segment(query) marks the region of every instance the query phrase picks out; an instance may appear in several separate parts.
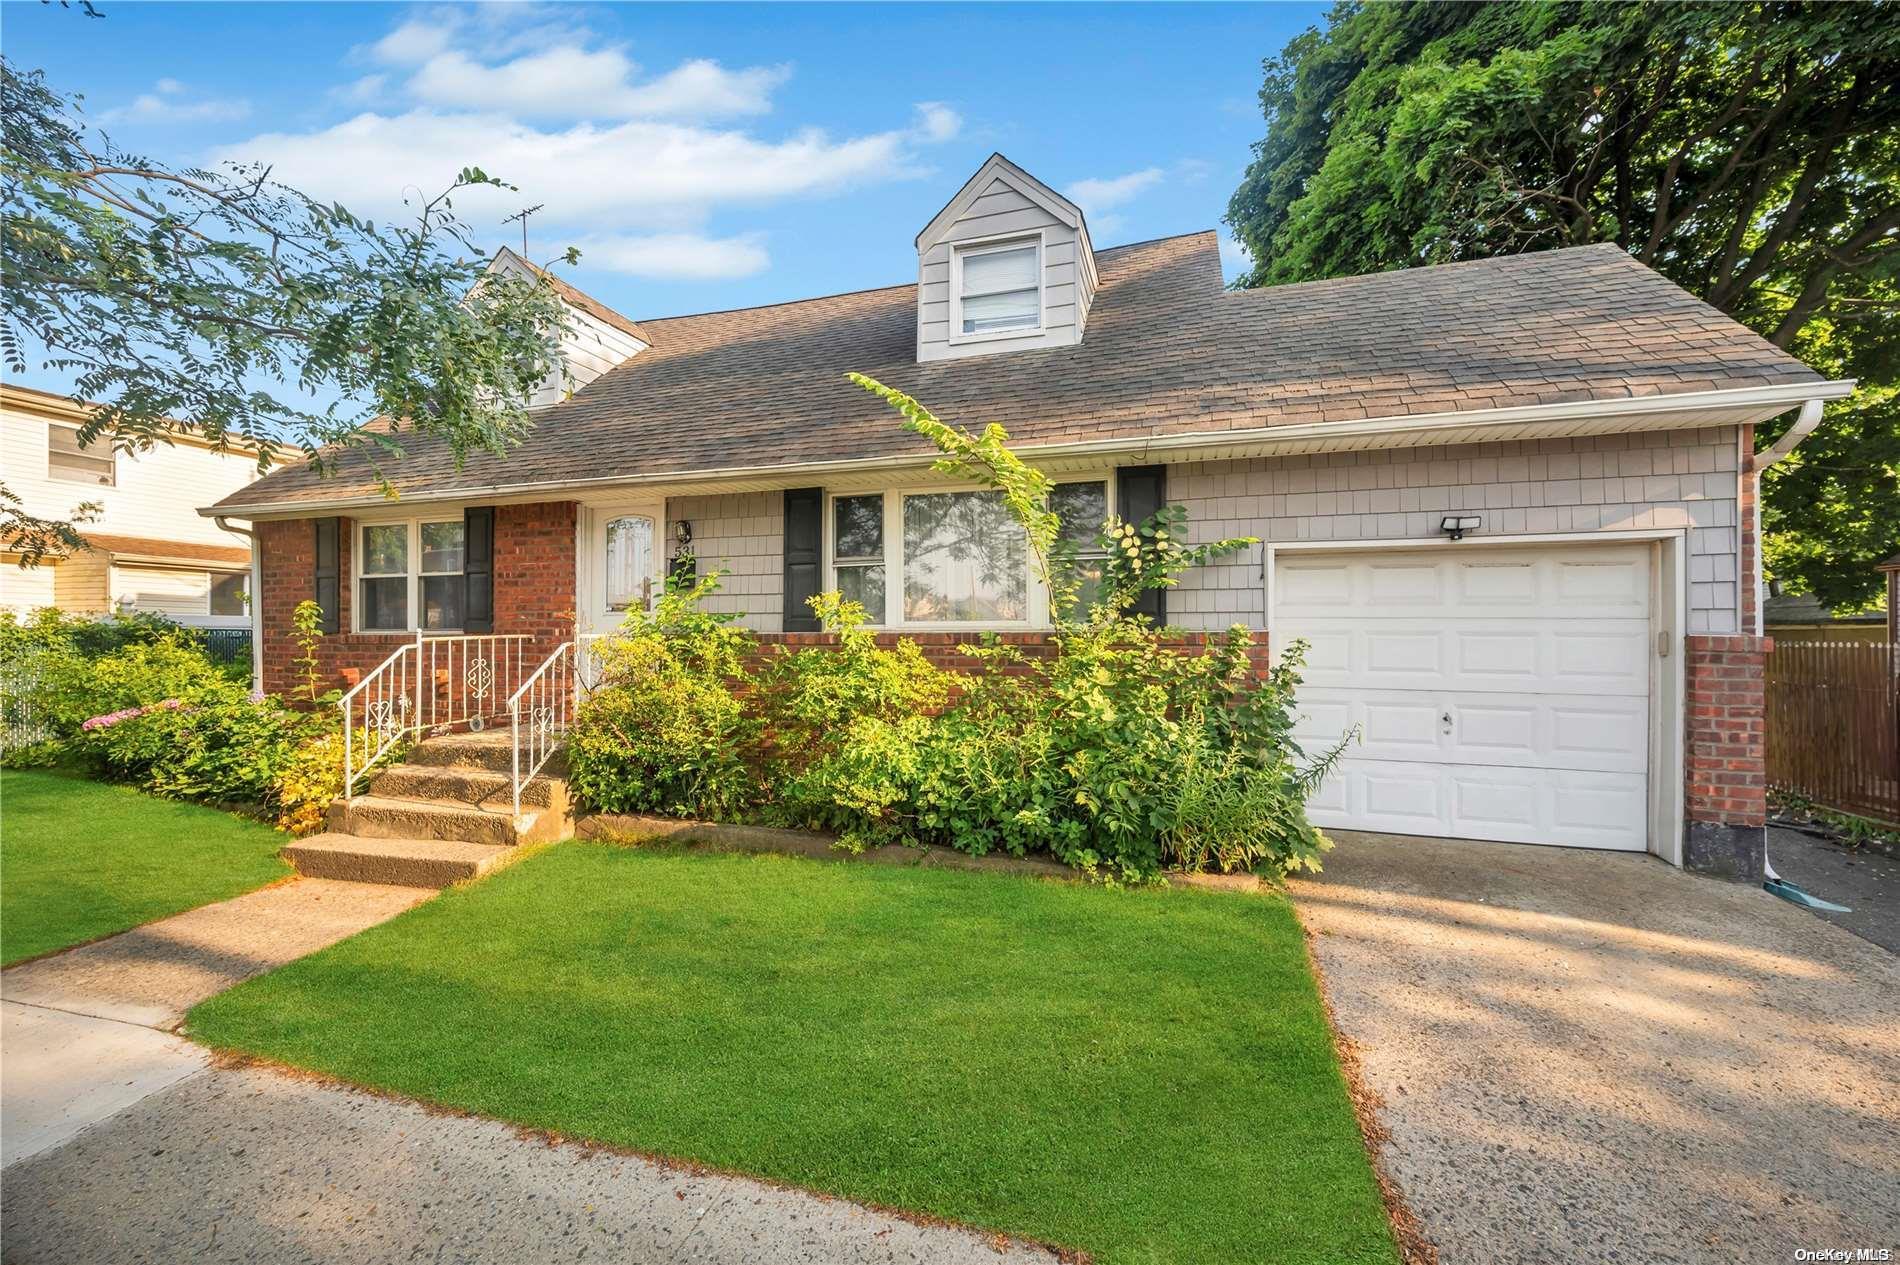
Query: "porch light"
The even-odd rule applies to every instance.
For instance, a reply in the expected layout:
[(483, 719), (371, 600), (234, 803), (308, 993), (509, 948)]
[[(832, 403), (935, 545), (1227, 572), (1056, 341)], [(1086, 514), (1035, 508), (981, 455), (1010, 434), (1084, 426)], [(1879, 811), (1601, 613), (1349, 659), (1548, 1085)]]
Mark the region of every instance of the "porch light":
[(1482, 525), (1482, 515), (1446, 515), (1441, 520), (1440, 529), (1453, 541), (1461, 540), (1466, 532), (1478, 530)]
[(693, 538), (692, 526), (688, 520), (678, 520), (675, 524), (675, 541), (683, 549), (691, 545)]

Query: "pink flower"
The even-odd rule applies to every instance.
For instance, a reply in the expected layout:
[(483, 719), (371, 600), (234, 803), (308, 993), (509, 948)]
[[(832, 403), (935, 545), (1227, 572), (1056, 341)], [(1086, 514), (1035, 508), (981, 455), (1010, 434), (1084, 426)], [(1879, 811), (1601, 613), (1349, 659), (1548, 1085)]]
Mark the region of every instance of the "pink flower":
[(184, 706), (183, 700), (171, 698), (145, 706), (124, 709), (90, 718), (83, 722), (81, 728), (85, 731), (94, 731), (108, 728), (125, 720), (137, 717), (154, 711), (178, 709)]

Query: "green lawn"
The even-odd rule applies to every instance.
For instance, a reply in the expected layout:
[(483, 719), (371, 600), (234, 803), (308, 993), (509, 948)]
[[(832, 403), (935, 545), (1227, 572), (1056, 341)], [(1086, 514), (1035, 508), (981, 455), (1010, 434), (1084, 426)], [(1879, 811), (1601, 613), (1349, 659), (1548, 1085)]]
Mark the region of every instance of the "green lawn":
[(183, 910), (238, 895), (287, 875), (290, 869), (275, 855), (286, 839), (268, 826), (208, 808), (157, 799), (133, 790), (40, 772), (0, 770), (0, 959), (7, 964), (127, 929)]
[(196, 1007), (188, 1025), (195, 1038), (523, 1125), (717, 1166), (1087, 1250), (1106, 1262), (1392, 1262), (1396, 1256), (1292, 913), (1283, 899), (1197, 891), (1116, 891), (1013, 877), (753, 856), (668, 853), (571, 842)]

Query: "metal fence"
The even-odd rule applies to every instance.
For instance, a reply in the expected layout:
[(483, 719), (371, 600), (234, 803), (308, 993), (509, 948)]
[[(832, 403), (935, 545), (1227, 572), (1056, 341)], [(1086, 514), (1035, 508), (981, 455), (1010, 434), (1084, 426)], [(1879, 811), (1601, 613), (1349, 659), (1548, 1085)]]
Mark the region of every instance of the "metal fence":
[(208, 655), (215, 661), (249, 665), (252, 657), (252, 631), (247, 628), (208, 628), (197, 630)]
[(40, 741), (51, 736), (51, 731), (43, 717), (39, 715), (34, 692), (39, 678), (36, 656), (23, 655), (0, 661), (0, 751), (10, 750)]
[(1900, 657), (1892, 643), (1777, 642), (1767, 661), (1767, 778), (1771, 788), (1792, 792), (1832, 809), (1889, 822), (1900, 822), (1900, 678)]

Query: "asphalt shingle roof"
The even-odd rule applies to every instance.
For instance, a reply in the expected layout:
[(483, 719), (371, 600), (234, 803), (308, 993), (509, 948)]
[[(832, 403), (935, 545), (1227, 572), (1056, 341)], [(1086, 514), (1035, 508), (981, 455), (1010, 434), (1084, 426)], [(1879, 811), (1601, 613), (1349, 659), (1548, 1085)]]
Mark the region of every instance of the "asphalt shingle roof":
[[(1019, 445), (1158, 436), (1822, 381), (1808, 367), (1608, 244), (1248, 291), (1223, 290), (1216, 236), (1207, 232), (1100, 251), (1100, 286), (1080, 345), (917, 364), (915, 285), (905, 285), (777, 305), (638, 322), (652, 346), (541, 415), (530, 438), (506, 456), (475, 455), (458, 472), (445, 446), (410, 437), (406, 457), (386, 467), (403, 494), (441, 496), (466, 488), (720, 470), (924, 453), (923, 441), (901, 430), (892, 411), (842, 377), (857, 369), (914, 395), (947, 420), (970, 426), (1000, 421)], [(342, 500), (378, 492), (366, 455), (351, 453), (323, 480), (301, 465), (278, 470), (220, 502), (220, 508)]]

